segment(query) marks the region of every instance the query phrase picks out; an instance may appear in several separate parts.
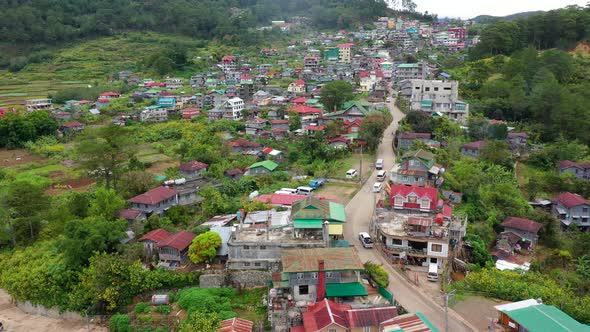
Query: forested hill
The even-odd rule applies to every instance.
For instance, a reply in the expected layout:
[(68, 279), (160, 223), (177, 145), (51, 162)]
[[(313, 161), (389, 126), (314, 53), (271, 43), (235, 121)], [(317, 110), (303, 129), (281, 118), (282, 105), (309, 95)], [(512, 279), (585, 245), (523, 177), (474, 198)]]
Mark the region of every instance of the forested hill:
[(588, 39), (590, 32), (590, 7), (585, 8), (573, 6), (562, 9), (549, 11), (541, 14), (510, 21), (502, 20), (488, 26), (482, 30), (479, 44), (471, 50), (472, 58), (477, 59), (499, 54), (509, 55), (521, 49), (531, 46), (539, 50), (554, 48), (567, 49), (573, 48), (577, 43)]
[(110, 35), (120, 30), (149, 30), (161, 32), (177, 33), (205, 39), (230, 36), (248, 36), (250, 28), (260, 25), (269, 25), (271, 20), (281, 20), (289, 16), (302, 15), (311, 18), (314, 25), (319, 27), (346, 28), (355, 23), (369, 21), (386, 13), (387, 5), (381, 0), (140, 0), (34, 0), (24, 1), (0, 0), (2, 11), (0, 22), (0, 42), (19, 43), (53, 43), (85, 37)]
[(537, 15), (544, 13), (543, 11), (531, 11), (527, 12), (522, 12), (509, 15), (501, 17), (497, 16), (485, 15), (480, 15), (472, 19), (471, 20), (477, 23), (484, 24), (488, 24), (496, 22), (500, 20), (504, 20), (508, 21), (532, 16)]

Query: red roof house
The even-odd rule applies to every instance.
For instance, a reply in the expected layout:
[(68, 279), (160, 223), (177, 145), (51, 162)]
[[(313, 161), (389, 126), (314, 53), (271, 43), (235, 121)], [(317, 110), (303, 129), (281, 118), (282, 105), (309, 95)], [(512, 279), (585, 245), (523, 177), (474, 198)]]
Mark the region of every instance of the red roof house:
[(155, 243), (157, 244), (159, 243), (170, 236), (172, 234), (167, 231), (163, 229), (156, 229), (147, 233), (141, 237), (138, 241), (142, 242), (146, 241), (150, 241)]
[(180, 266), (188, 261), (188, 249), (196, 235), (190, 232), (182, 230), (176, 233), (170, 233), (163, 229), (155, 229), (142, 236), (139, 241), (144, 243), (144, 249), (150, 257), (157, 251), (159, 256), (160, 264), (170, 266)]
[(124, 209), (120, 211), (119, 212), (117, 217), (123, 219), (130, 221), (136, 220), (141, 215), (141, 211), (132, 209)]
[(158, 248), (166, 247), (170, 247), (176, 249), (180, 251), (187, 249), (196, 235), (190, 232), (182, 230), (167, 237), (158, 242)]
[(580, 195), (567, 192), (565, 192), (558, 195), (558, 196), (554, 198), (554, 201), (561, 203), (563, 205), (568, 208), (586, 204), (586, 205), (590, 205), (590, 201), (587, 200), (581, 196)]
[(186, 176), (198, 176), (207, 171), (208, 164), (200, 162), (201, 161), (192, 160), (194, 161), (190, 161), (180, 164), (179, 169), (181, 173), (182, 174)]
[(438, 191), (436, 188), (428, 187), (411, 186), (401, 185), (392, 185), (389, 193), (390, 197), (390, 205), (396, 209), (405, 209), (432, 212), (436, 211), (438, 199)]
[(121, 94), (114, 92), (105, 92), (100, 94), (100, 98), (109, 99), (119, 98), (121, 95)]
[(536, 234), (542, 227), (542, 224), (528, 219), (515, 217), (509, 217), (500, 224), (506, 229), (507, 228), (513, 229)]
[(302, 97), (296, 97), (298, 98), (294, 98), (291, 102), (293, 104), (300, 105), (304, 105), (308, 100), (308, 98)]
[(416, 313), (411, 313), (395, 317), (385, 322), (381, 323), (379, 331), (393, 331), (424, 332), (428, 332), (437, 331), (431, 323), (425, 318), (423, 314), (418, 312)]
[(224, 320), (221, 323), (221, 328), (217, 329), (217, 332), (252, 332), (253, 328), (253, 322), (251, 321), (235, 317), (230, 319)]
[(136, 205), (140, 204), (147, 205), (155, 205), (164, 201), (169, 200), (177, 195), (177, 191), (167, 187), (161, 186), (144, 193), (136, 196), (128, 200), (128, 202)]

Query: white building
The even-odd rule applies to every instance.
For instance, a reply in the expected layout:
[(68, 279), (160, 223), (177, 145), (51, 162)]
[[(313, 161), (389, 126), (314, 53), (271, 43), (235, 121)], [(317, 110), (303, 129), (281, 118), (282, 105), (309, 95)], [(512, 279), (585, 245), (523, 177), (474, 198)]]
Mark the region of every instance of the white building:
[(345, 44), (340, 44), (338, 45), (339, 53), (339, 62), (346, 63), (351, 63), (352, 53), (352, 46), (355, 44), (349, 43), (343, 43)]
[(467, 120), (469, 111), (469, 105), (458, 98), (458, 87), (459, 85), (457, 81), (437, 80), (409, 79), (400, 82), (400, 95), (410, 101), (410, 108), (413, 110), (421, 110), (435, 116), (446, 116), (451, 119), (462, 123)]
[(155, 106), (150, 106), (145, 108), (145, 109), (140, 112), (140, 121), (143, 122), (162, 122), (167, 120), (168, 118), (168, 110), (165, 108), (158, 108), (160, 107), (153, 105)]
[(169, 89), (174, 90), (179, 89), (183, 87), (183, 79), (181, 78), (166, 78), (165, 80), (166, 88)]
[(244, 108), (244, 102), (241, 98), (237, 97), (235, 97), (227, 100), (224, 105), (224, 111), (223, 118), (235, 121), (241, 120), (242, 118), (242, 111)]
[(27, 111), (44, 110), (52, 110), (53, 108), (52, 100), (50, 99), (44, 98), (46, 99), (39, 99), (27, 100), (26, 103), (26, 107)]

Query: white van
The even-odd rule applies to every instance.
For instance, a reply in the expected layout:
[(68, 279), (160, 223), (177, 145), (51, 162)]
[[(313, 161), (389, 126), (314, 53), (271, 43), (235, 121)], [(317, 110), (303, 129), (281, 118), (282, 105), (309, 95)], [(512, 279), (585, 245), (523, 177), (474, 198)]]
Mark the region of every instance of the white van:
[(438, 281), (438, 265), (435, 263), (431, 263), (430, 262), (427, 276), (427, 280), (432, 281)]
[(289, 188), (281, 188), (280, 191), (282, 192), (286, 192), (290, 194), (297, 194), (297, 189)]
[(346, 173), (346, 178), (347, 178), (351, 179), (356, 177), (358, 174), (357, 170), (355, 169), (349, 169)]
[(359, 235), (359, 239), (364, 248), (373, 248), (373, 242), (370, 236), (367, 232), (360, 232)]
[(378, 170), (382, 170), (383, 166), (383, 159), (377, 159), (376, 163), (375, 164), (375, 168)]
[(310, 187), (305, 186), (301, 186), (297, 188), (297, 194), (301, 195), (310, 196), (314, 189)]
[(380, 170), (377, 174), (376, 180), (380, 182), (383, 182), (385, 180), (386, 176), (386, 171), (384, 170)]
[(379, 193), (383, 188), (383, 183), (381, 182), (375, 182), (372, 191), (375, 193)]

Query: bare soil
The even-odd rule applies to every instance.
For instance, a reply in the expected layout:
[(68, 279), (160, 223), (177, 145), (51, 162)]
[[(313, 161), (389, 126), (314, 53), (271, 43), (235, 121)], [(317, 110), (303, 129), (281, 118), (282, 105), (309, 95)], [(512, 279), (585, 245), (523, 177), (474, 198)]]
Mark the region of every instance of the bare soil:
[(329, 182), (317, 190), (315, 195), (323, 197), (340, 203), (346, 205), (352, 198), (356, 193), (358, 189), (358, 185), (351, 183), (352, 184), (344, 183), (333, 182)]
[(0, 149), (0, 166), (5, 167), (12, 167), (30, 163), (35, 162), (40, 162), (46, 160), (45, 158), (38, 156), (33, 155), (23, 149), (8, 150), (4, 149)]
[[(459, 314), (477, 328), (477, 331), (488, 331), (488, 327), (492, 321), (498, 317), (498, 313), (493, 307), (508, 302), (484, 298), (479, 296), (471, 296), (457, 303), (453, 308)], [(496, 331), (493, 327), (491, 331)]]
[(29, 314), (26, 313), (12, 303), (9, 295), (0, 289), (0, 320), (3, 324), (6, 332), (30, 332), (34, 331), (61, 332), (86, 332), (90, 331), (99, 332), (106, 332), (108, 328), (93, 324), (87, 325), (84, 320), (58, 319)]
[(70, 190), (79, 192), (88, 190), (96, 182), (92, 179), (88, 178), (81, 178), (77, 179), (66, 179), (58, 182), (45, 191), (46, 195), (55, 196)]
[(152, 164), (148, 169), (147, 167), (146, 171), (155, 175), (163, 175), (168, 168), (171, 167), (176, 167), (178, 166), (178, 162), (159, 162)]

